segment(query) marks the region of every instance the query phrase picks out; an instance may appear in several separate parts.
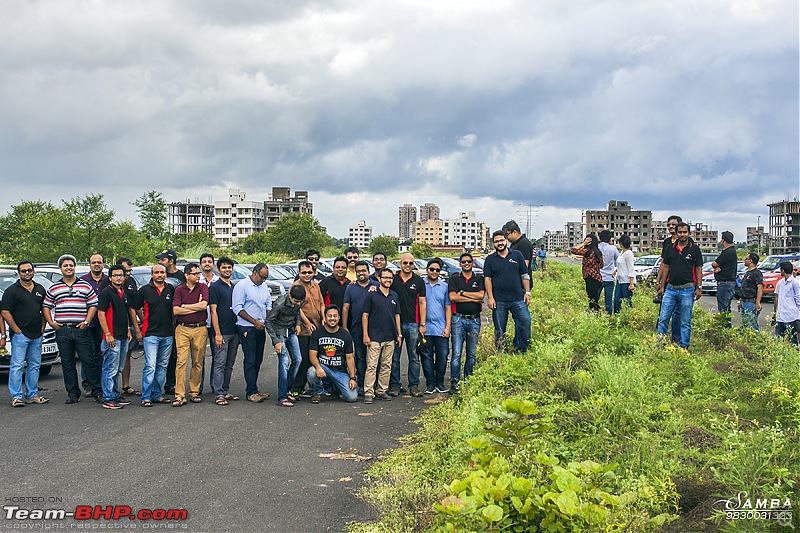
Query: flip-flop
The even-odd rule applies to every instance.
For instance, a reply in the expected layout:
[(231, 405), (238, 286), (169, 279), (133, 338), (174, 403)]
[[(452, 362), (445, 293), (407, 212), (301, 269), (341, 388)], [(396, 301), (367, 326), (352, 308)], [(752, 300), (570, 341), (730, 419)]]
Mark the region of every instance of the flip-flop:
[(162, 397), (155, 400), (153, 400), (153, 403), (165, 404), (169, 404), (173, 402), (172, 401), (166, 398)]
[(173, 408), (174, 407), (178, 407), (183, 406), (187, 403), (187, 400), (183, 398), (176, 398), (172, 403)]
[(227, 400), (223, 397), (219, 397), (215, 399), (215, 404), (218, 405), (228, 405), (228, 404)]
[(230, 394), (226, 394), (224, 398), (227, 400), (238, 401), (240, 398), (238, 396)]
[(276, 405), (284, 407), (293, 407), (294, 405), (292, 402), (287, 399), (288, 400), (284, 400), (277, 402), (276, 401)]
[(130, 396), (141, 396), (141, 391), (136, 390), (133, 388), (129, 386), (125, 387), (123, 387), (121, 391), (123, 395)]
[(144, 407), (152, 407), (153, 403), (149, 400), (145, 400), (141, 402), (141, 406)]
[(192, 396), (189, 400), (193, 403), (200, 403), (202, 402), (202, 398), (199, 396)]

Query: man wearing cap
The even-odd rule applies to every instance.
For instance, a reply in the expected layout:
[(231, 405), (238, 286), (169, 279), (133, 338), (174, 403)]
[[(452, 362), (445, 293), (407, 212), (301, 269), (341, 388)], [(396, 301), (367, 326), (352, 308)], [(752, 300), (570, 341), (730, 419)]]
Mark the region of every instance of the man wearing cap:
[(719, 256), (711, 263), (714, 270), (714, 276), (717, 282), (717, 293), (716, 293), (718, 312), (726, 314), (726, 327), (731, 329), (731, 302), (734, 296), (736, 282), (738, 259), (733, 242), (734, 237), (731, 231), (723, 231), (721, 235), (721, 244), (723, 249)]
[[(157, 254), (158, 263), (164, 266), (166, 270), (166, 283), (176, 287), (186, 281), (185, 274), (178, 269), (176, 264), (178, 257), (174, 249), (164, 249), (161, 253)], [(167, 368), (166, 376), (164, 384), (164, 394), (174, 394), (176, 381), (175, 372), (177, 357), (177, 350), (174, 342), (171, 348), (171, 353)]]

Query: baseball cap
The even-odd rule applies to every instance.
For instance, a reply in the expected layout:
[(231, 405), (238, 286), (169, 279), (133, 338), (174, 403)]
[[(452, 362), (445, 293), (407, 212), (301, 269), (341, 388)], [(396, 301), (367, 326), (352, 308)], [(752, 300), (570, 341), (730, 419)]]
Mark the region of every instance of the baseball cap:
[(158, 259), (168, 258), (176, 262), (178, 257), (176, 251), (172, 249), (164, 249), (161, 253), (157, 254), (156, 257)]

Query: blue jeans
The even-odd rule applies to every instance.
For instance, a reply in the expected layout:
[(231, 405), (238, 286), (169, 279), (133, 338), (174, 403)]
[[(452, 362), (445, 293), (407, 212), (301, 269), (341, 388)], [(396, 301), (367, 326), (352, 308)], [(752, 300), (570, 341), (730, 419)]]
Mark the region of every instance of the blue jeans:
[(451, 377), (451, 388), (457, 387), (461, 374), (461, 355), (464, 344), (466, 342), (464, 373), (465, 378), (471, 375), (476, 361), (477, 346), (480, 334), (481, 322), (480, 317), (471, 319), (467, 319), (453, 314), (451, 327), (452, 349), (451, 365), (450, 369)]
[(224, 397), (229, 391), (231, 377), (239, 345), (238, 333), (230, 335), (222, 335), (223, 343), (221, 347), (217, 347), (215, 337), (211, 337), (210, 341), (212, 349), (212, 366), (211, 377), (212, 389), (216, 397)]
[(623, 299), (628, 305), (628, 306), (632, 307), (632, 300), (631, 300), (633, 292), (629, 287), (629, 283), (625, 283), (617, 282), (616, 288), (614, 294), (614, 313), (619, 313), (621, 309)]
[(726, 327), (732, 327), (731, 320), (731, 302), (734, 296), (735, 287), (735, 283), (721, 282), (717, 284), (717, 292), (716, 294), (718, 313), (727, 313), (727, 323)]
[(286, 400), (288, 396), (289, 388), (294, 381), (301, 364), (302, 359), (298, 337), (294, 332), (290, 332), (282, 341), (282, 349), (278, 356), (278, 401)]
[(662, 336), (667, 336), (667, 326), (671, 315), (673, 319), (673, 330), (676, 322), (673, 314), (677, 308), (679, 311), (680, 339), (678, 343), (680, 347), (687, 348), (689, 347), (692, 325), (692, 314), (694, 302), (694, 287), (690, 287), (683, 289), (676, 289), (670, 284), (668, 284), (663, 296), (662, 306), (658, 322), (658, 334)]
[(115, 340), (115, 344), (112, 348), (104, 338), (101, 342), (101, 350), (103, 355), (102, 374), (102, 380), (103, 399), (107, 401), (120, 397), (119, 383), (120, 365), (120, 359), (124, 367), (124, 359), (127, 352), (128, 340)]
[(613, 304), (615, 288), (615, 281), (602, 281), (602, 287), (604, 295), (605, 307), (606, 312), (610, 315), (613, 311)]
[(174, 337), (144, 336), (142, 343), (144, 354), (144, 366), (142, 374), (142, 392), (141, 401), (148, 400), (153, 401), (162, 398), (162, 390), (167, 372), (167, 368), (172, 351), (174, 341)]
[(392, 360), (390, 383), (390, 387), (401, 387), (401, 382), (400, 363), (403, 346), (405, 346), (408, 359), (408, 387), (418, 387), (420, 382), (420, 363), (419, 356), (416, 351), (416, 345), (418, 340), (419, 330), (419, 325), (416, 323), (401, 323), (401, 331), (403, 339), (403, 344), (395, 348)]
[(498, 349), (502, 349), (504, 345), (509, 310), (515, 322), (515, 334), (513, 342), (514, 351), (522, 352), (526, 351), (530, 342), (531, 330), (531, 321), (530, 312), (527, 306), (523, 300), (506, 302), (496, 301), (496, 308), (493, 312), (492, 317), (495, 330), (495, 343)]
[(315, 394), (323, 394), (323, 382), (328, 382), (335, 386), (344, 400), (347, 402), (356, 402), (358, 395), (357, 387), (351, 390), (349, 385), (350, 381), (348, 372), (336, 371), (325, 365), (319, 364), (326, 375), (324, 379), (317, 377), (315, 367), (312, 365), (307, 372), (307, 380), (312, 387)]
[(785, 336), (789, 339), (790, 343), (794, 345), (798, 345), (798, 330), (797, 321), (785, 323), (783, 322), (776, 322), (775, 333), (776, 336), (781, 337)]
[(430, 335), (426, 336), (427, 342), (426, 349), (420, 354), (422, 367), (426, 382), (426, 389), (430, 391), (437, 387), (441, 390), (448, 390), (444, 385), (444, 380), (449, 352), (449, 338)]
[(758, 323), (759, 312), (756, 311), (756, 306), (755, 302), (741, 302), (742, 324), (744, 327), (753, 329), (760, 332), (760, 330)]
[(30, 399), (38, 396), (38, 383), (41, 360), (41, 353), (42, 335), (35, 339), (31, 339), (22, 334), (14, 334), (11, 340), (11, 359), (9, 372), (8, 385), (11, 398), (23, 399), (23, 368), (27, 360), (27, 370), (25, 374), (25, 399)]
[(239, 341), (244, 355), (243, 368), (246, 385), (246, 395), (250, 396), (259, 392), (257, 382), (260, 369), (263, 359), (264, 348), (266, 339), (266, 334), (265, 330), (259, 330), (252, 326), (239, 326)]
[(353, 339), (355, 363), (358, 389), (362, 394), (364, 390), (364, 378), (366, 371), (366, 361), (367, 347), (363, 343), (363, 332), (362, 328), (352, 328), (350, 332)]

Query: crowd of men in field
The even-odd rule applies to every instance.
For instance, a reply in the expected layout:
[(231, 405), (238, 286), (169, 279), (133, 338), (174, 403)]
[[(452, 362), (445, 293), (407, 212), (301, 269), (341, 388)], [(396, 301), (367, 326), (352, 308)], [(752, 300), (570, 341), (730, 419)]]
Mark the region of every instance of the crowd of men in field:
[[(389, 270), (384, 253), (372, 256), (373, 273), (354, 247), (335, 259), (331, 277), (318, 273), (320, 253), (310, 249), (298, 266), (297, 281), (274, 304), (266, 282), (270, 268), (265, 264), (256, 264), (248, 277), (233, 284), (234, 260), (203, 253), (198, 263), (189, 263), (179, 270), (175, 250), (167, 249), (157, 255), (149, 283), (139, 287), (132, 275), (133, 263), (124, 257), (106, 269), (99, 253), (90, 257), (90, 273), (76, 277), (76, 258), (66, 254), (57, 259), (62, 278), (47, 289), (34, 280), (35, 266), (28, 260), (17, 264), (18, 280), (3, 293), (0, 347), (6, 344), (5, 322), (9, 328), (11, 355), (9, 390), (13, 407), (50, 402), (38, 390), (42, 335), (47, 324), (55, 330), (68, 405), (90, 396), (105, 409), (119, 410), (137, 396), (143, 408), (165, 403), (177, 407), (201, 402), (206, 372), (216, 405), (223, 406), (240, 399), (229, 387), (239, 347), (242, 351), (246, 401), (259, 403), (271, 396), (259, 388), (259, 374), (268, 337), (278, 357), (277, 406), (291, 407), (303, 397), (314, 403), (329, 395), (351, 403), (361, 398), (368, 404), (408, 392), (413, 397), (439, 393), (456, 393), (461, 376), (469, 376), (474, 369), (484, 300), (493, 312), (496, 342), (502, 347), (509, 312), (515, 319), (514, 350), (526, 351), (530, 338), (529, 302), (532, 249), (514, 222), (510, 231), (496, 231), (493, 237), (494, 253), (486, 258), (483, 275), (473, 272), (474, 258), (469, 252), (458, 257), (462, 271), (443, 281), (441, 258), (429, 259), (424, 277), (416, 274), (413, 255), (403, 254), (398, 271)], [(141, 392), (130, 386), (130, 351), (137, 341), (144, 351)], [(407, 361), (406, 387), (402, 383), (401, 364), (403, 353)], [(208, 346), (211, 352), (211, 365), (204, 365)], [(420, 366), (425, 378), (425, 389), (420, 387)], [(446, 382), (447, 360), (451, 374)]]

